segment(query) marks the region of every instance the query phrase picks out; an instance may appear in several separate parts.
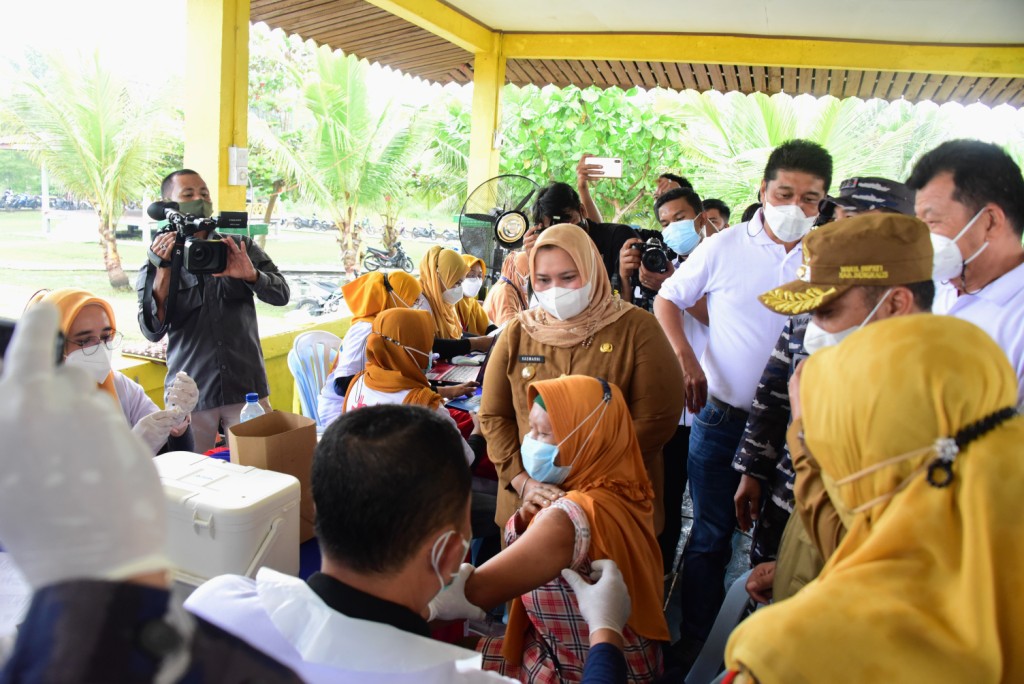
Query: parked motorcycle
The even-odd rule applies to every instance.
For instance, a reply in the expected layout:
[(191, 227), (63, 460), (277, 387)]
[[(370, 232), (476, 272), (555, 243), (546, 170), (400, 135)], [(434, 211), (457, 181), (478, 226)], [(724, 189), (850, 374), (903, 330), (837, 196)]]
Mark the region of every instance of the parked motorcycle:
[(381, 268), (400, 268), (410, 274), (413, 270), (414, 266), (410, 257), (408, 257), (402, 248), (401, 243), (396, 242), (394, 246), (394, 255), (390, 254), (386, 249), (379, 248), (367, 245), (365, 254), (362, 263), (363, 267), (368, 271), (375, 271)]
[(412, 234), (413, 238), (425, 238), (433, 240), (437, 237), (436, 232), (432, 226), (417, 226), (412, 229)]
[(340, 286), (329, 281), (302, 278), (297, 280), (305, 289), (305, 294), (298, 300), (295, 309), (314, 317), (339, 311), (343, 301), (343, 294)]

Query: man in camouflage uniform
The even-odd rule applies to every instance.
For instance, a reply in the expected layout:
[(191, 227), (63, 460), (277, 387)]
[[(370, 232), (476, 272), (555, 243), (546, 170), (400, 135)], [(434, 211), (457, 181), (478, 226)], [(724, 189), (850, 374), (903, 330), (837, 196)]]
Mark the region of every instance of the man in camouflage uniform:
[[(747, 587), (757, 601), (770, 598), (776, 558), (783, 531), (793, 510), (794, 469), (786, 442), (786, 432), (790, 419), (788, 383), (797, 366), (809, 354), (804, 346), (804, 335), (812, 314), (808, 311), (790, 316), (761, 378), (742, 438), (733, 461), (733, 468), (743, 475), (735, 496), (737, 520), (744, 531), (753, 530), (750, 559), (754, 569)], [(838, 196), (822, 200), (819, 211), (825, 221), (872, 213), (896, 213), (914, 216), (914, 193), (903, 184), (882, 178), (856, 177), (842, 181)]]

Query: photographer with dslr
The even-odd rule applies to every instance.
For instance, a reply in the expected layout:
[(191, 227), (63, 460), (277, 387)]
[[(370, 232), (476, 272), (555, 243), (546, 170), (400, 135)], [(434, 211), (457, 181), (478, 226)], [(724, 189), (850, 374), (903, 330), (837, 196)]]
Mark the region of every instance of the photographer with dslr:
[(269, 409), (268, 388), (257, 324), (254, 296), (271, 305), (282, 306), (288, 304), (290, 293), (288, 284), (268, 255), (250, 240), (226, 239), (215, 231), (227, 221), (227, 213), (213, 220), (208, 187), (196, 171), (181, 169), (165, 177), (161, 189), (163, 199), (173, 204), (160, 205), (174, 229), (160, 232), (151, 243), (148, 262), (141, 267), (136, 287), (139, 299), (139, 321), (144, 337), (155, 342), (168, 334), (167, 377), (171, 381), (179, 370), (187, 369), (199, 386), (200, 397), (191, 419), (196, 451), (201, 453), (214, 447), (217, 433), (237, 423), (247, 392), (257, 392), (265, 409)]
[(664, 281), (675, 272), (675, 268), (701, 242), (701, 236), (694, 225), (703, 210), (700, 198), (692, 188), (676, 187), (659, 196), (654, 204), (655, 212), (662, 227), (661, 231), (641, 229), (634, 231), (638, 236), (626, 241), (619, 253), (619, 275), (623, 284), (621, 298), (649, 311), (653, 310), (653, 299)]

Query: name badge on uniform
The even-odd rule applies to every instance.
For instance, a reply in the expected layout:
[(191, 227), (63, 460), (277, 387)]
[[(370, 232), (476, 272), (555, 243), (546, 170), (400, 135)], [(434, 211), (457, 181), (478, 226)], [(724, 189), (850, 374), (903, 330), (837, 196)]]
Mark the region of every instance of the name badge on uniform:
[(534, 364), (541, 364), (545, 362), (545, 357), (542, 355), (519, 355), (518, 359), (519, 363)]

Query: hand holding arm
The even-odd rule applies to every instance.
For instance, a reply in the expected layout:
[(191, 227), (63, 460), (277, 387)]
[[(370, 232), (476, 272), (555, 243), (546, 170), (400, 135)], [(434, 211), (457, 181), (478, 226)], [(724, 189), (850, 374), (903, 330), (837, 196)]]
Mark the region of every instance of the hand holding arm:
[(574, 590), (581, 615), (586, 622), (591, 633), (604, 629), (610, 630), (620, 636), (631, 613), (631, 601), (622, 575), (615, 562), (610, 559), (595, 560), (591, 565), (591, 584), (576, 572), (570, 569), (563, 569), (560, 574)]
[(474, 566), (468, 563), (463, 563), (452, 583), (433, 598), (428, 605), (428, 621), (440, 619), (448, 620), (463, 619), (483, 619), (486, 614), (482, 609), (469, 602), (465, 595), (465, 587), (467, 579), (475, 572)]

